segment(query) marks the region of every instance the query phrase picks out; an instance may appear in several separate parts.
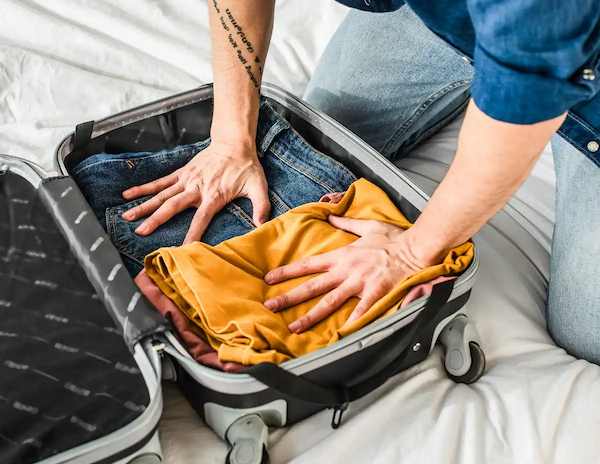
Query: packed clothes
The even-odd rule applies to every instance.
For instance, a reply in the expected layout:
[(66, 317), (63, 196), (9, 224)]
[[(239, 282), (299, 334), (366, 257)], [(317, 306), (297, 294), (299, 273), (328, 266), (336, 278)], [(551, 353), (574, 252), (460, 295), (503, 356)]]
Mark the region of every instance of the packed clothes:
[[(128, 201), (124, 200), (122, 193), (129, 188), (146, 183), (167, 175), (183, 166), (197, 154), (201, 155), (210, 144), (210, 140), (206, 139), (193, 144), (181, 145), (154, 152), (99, 153), (88, 157), (75, 166), (71, 173), (96, 215), (120, 253), (126, 267), (133, 277), (143, 269), (144, 256), (160, 247), (181, 245), (196, 210), (192, 207), (178, 214), (148, 236), (136, 235), (135, 230), (145, 218), (128, 222), (122, 217), (122, 213), (148, 200), (150, 195)], [(294, 130), (266, 101), (260, 106), (256, 143), (260, 162), (268, 184), (272, 218), (305, 203), (318, 201), (324, 194), (345, 191), (356, 178), (347, 167), (315, 149)], [(229, 238), (245, 234), (254, 228), (251, 203), (247, 198), (237, 198), (215, 215), (202, 238), (203, 242), (215, 245)]]
[[(469, 264), (473, 251), (470, 243), (460, 246), (447, 256), (443, 264), (429, 268), (402, 282), (361, 318), (341, 329), (356, 303), (353, 297), (338, 311), (305, 333), (292, 335), (286, 326), (319, 301), (314, 299), (276, 314), (264, 307), (263, 301), (302, 283), (303, 277), (268, 287), (262, 279), (267, 271), (296, 259), (340, 247), (352, 242), (357, 237), (333, 227), (325, 220), (329, 213), (358, 218), (379, 219), (407, 228), (411, 225), (381, 190), (364, 179), (359, 181), (347, 167), (312, 147), (264, 100), (260, 108), (256, 143), (260, 161), (267, 179), (271, 204), (271, 220), (256, 230), (252, 220), (252, 206), (247, 198), (237, 198), (214, 217), (200, 242), (180, 247), (195, 211), (193, 207), (180, 213), (148, 236), (140, 236), (134, 232), (143, 220), (126, 221), (121, 213), (151, 198), (144, 197), (129, 201), (123, 200), (122, 191), (172, 173), (210, 145), (210, 139), (153, 152), (102, 153), (87, 157), (73, 169), (72, 174), (121, 255), (125, 265), (145, 296), (173, 325), (191, 356), (202, 364), (230, 372), (237, 372), (244, 366), (263, 361), (281, 362), (325, 346), (430, 291), (431, 280), (439, 276), (459, 273)], [(142, 272), (145, 255), (147, 272)]]
[(400, 282), (385, 296), (378, 301), (363, 315), (349, 324), (345, 324), (357, 302), (357, 298), (351, 298), (334, 313), (304, 333), (291, 333), (287, 326), (310, 310), (316, 302), (315, 298), (275, 313), (265, 307), (263, 303), (266, 299), (285, 293), (313, 276), (305, 276), (272, 285), (265, 284), (264, 277), (268, 271), (299, 259), (333, 250), (352, 243), (358, 236), (332, 226), (327, 219), (329, 215), (382, 221), (407, 229), (411, 224), (381, 189), (365, 179), (360, 179), (351, 185), (339, 202), (313, 202), (298, 207), (266, 223), (245, 235), (229, 239), (215, 246), (197, 242), (178, 247), (161, 248), (145, 257), (145, 271), (160, 289), (191, 321), (201, 328), (208, 342), (217, 352), (220, 361), (251, 365), (263, 362), (280, 363), (329, 345), (375, 320), (395, 312), (410, 289), (417, 285), (427, 283), (442, 275), (455, 275), (466, 269), (473, 258), (474, 248), (470, 241), (451, 250), (440, 264), (428, 267)]

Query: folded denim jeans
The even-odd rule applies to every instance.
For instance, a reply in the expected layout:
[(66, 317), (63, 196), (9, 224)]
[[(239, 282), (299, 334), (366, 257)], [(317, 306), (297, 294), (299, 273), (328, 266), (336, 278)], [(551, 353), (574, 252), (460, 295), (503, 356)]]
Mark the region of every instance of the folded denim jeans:
[[(178, 214), (151, 234), (145, 237), (137, 235), (134, 231), (144, 218), (133, 221), (127, 221), (121, 217), (123, 212), (149, 199), (150, 195), (127, 202), (123, 199), (122, 192), (131, 187), (146, 183), (169, 174), (182, 166), (209, 146), (210, 139), (156, 152), (136, 152), (117, 154), (95, 154), (81, 161), (71, 173), (100, 222), (121, 254), (126, 267), (133, 277), (142, 271), (144, 256), (161, 247), (182, 245), (196, 208), (190, 208)], [(256, 143), (260, 161), (266, 176), (271, 204), (271, 218), (278, 216), (292, 208), (311, 202), (318, 201), (324, 194), (345, 191), (356, 179), (353, 173), (346, 167), (309, 145), (267, 102), (263, 101), (260, 108)], [(252, 204), (247, 198), (237, 198), (216, 214), (202, 237), (202, 241), (211, 245), (215, 245), (227, 239), (247, 233), (255, 227), (252, 221)]]

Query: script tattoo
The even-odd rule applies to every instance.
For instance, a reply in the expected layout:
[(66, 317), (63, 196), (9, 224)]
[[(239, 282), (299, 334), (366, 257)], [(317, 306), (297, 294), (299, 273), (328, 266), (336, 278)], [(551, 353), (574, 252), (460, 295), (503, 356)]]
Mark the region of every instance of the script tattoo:
[(260, 80), (263, 70), (261, 60), (255, 51), (255, 47), (247, 36), (243, 28), (236, 19), (229, 7), (225, 9), (224, 14), (221, 13), (221, 9), (217, 0), (211, 0), (215, 11), (219, 16), (219, 20), (223, 30), (227, 33), (228, 41), (238, 60), (245, 70), (254, 87), (258, 90), (260, 87)]

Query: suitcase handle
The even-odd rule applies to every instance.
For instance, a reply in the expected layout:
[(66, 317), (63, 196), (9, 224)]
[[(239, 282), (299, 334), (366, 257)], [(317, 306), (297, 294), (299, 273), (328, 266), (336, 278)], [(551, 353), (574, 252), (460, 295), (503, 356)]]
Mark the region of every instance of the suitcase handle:
[(336, 429), (341, 421), (342, 415), (349, 403), (365, 395), (381, 385), (398, 372), (403, 363), (410, 354), (420, 350), (419, 339), (422, 335), (422, 329), (427, 326), (439, 316), (438, 311), (448, 302), (454, 287), (454, 279), (435, 285), (424, 307), (419, 313), (411, 325), (409, 331), (397, 345), (376, 360), (364, 376), (366, 378), (358, 383), (336, 387), (323, 386), (272, 363), (261, 363), (251, 367), (244, 371), (262, 383), (282, 394), (302, 401), (317, 404), (334, 409), (331, 426)]

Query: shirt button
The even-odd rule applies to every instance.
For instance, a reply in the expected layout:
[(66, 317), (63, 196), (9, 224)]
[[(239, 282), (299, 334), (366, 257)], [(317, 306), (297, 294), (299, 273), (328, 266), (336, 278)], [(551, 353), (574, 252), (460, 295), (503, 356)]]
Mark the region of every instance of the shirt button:
[(470, 61), (468, 57), (466, 56), (462, 56), (463, 61), (467, 62), (465, 63), (470, 63)]
[(593, 153), (597, 152), (600, 148), (600, 144), (596, 141), (591, 141), (587, 143), (587, 150)]
[(591, 69), (584, 69), (582, 75), (582, 76), (584, 80), (588, 80), (590, 81), (595, 80), (596, 76), (593, 70)]

